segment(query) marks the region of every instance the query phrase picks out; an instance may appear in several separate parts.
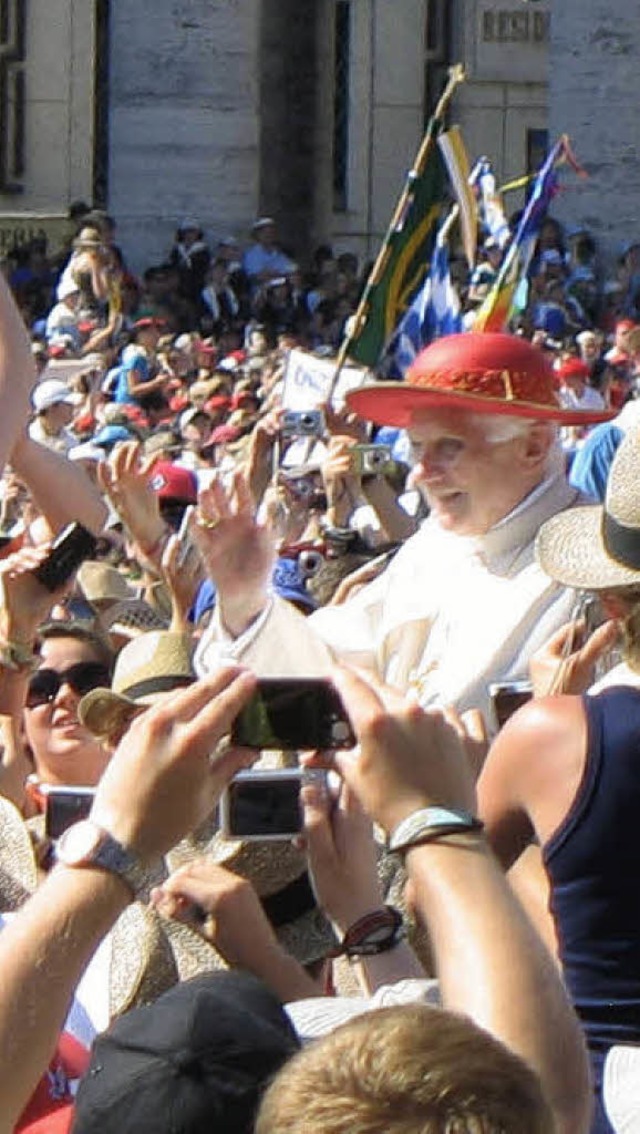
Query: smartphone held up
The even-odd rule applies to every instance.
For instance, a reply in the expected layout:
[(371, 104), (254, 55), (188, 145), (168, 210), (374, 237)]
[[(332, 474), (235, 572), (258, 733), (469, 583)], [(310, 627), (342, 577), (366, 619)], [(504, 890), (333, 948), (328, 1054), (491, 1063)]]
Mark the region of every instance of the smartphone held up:
[(266, 678), (258, 681), (254, 694), (233, 723), (231, 737), (233, 745), (260, 749), (293, 750), (333, 750), (353, 747), (356, 741), (348, 715), (336, 688), (330, 680), (315, 678)]
[(51, 593), (55, 592), (70, 580), (74, 573), (86, 559), (91, 558), (95, 553), (97, 541), (93, 534), (80, 523), (76, 522), (67, 526), (54, 540), (46, 557), (33, 571), (33, 575), (44, 588)]

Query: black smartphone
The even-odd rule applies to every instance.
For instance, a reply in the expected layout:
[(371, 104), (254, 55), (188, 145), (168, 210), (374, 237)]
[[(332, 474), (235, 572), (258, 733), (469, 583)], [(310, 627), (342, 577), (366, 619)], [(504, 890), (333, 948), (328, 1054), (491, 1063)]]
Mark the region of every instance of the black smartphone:
[(531, 684), (526, 681), (515, 681), (511, 682), (496, 683), (489, 686), (489, 693), (492, 699), (494, 709), (499, 729), (503, 727), (507, 720), (524, 704), (532, 698), (533, 692)]
[(231, 737), (233, 745), (264, 749), (339, 749), (354, 747), (356, 740), (352, 726), (339, 694), (330, 680), (315, 678), (267, 678), (259, 680), (254, 695), (233, 723)]
[(96, 537), (81, 524), (75, 521), (66, 527), (55, 539), (46, 558), (33, 572), (39, 583), (50, 592), (55, 592), (69, 580), (80, 565), (95, 554), (97, 543)]
[(45, 797), (45, 833), (48, 838), (55, 841), (73, 824), (87, 818), (91, 809), (95, 793), (94, 788), (71, 785), (58, 786), (45, 784), (40, 786), (42, 793)]
[(220, 801), (220, 830), (225, 837), (247, 840), (282, 840), (290, 838), (302, 830), (302, 809), (300, 799), (300, 791), (302, 783), (326, 779), (326, 772), (321, 769), (292, 769), (250, 770), (238, 773), (225, 790)]

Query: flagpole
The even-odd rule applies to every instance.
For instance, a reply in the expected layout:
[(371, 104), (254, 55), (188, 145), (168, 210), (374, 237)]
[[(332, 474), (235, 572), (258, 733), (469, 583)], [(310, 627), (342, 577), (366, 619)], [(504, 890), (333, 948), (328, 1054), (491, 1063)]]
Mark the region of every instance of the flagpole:
[(369, 298), (374, 287), (379, 281), (386, 266), (390, 242), (400, 222), (409, 199), (414, 181), (418, 178), (424, 169), (429, 152), (434, 142), (432, 123), (443, 116), (456, 89), (465, 79), (464, 68), (460, 63), (449, 68), (447, 84), (438, 102), (412, 166), (407, 175), (405, 185), (398, 201), (377, 257), (366, 283), (356, 311), (347, 322), (348, 327), (336, 358), (336, 365), (326, 400), (330, 401), (352, 344), (365, 322)]

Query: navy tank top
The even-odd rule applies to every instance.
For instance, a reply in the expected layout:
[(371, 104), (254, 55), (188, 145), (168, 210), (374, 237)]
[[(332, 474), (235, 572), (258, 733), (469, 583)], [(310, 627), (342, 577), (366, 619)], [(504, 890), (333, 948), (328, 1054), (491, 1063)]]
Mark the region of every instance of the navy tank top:
[(557, 927), (561, 960), (568, 990), (585, 1030), (595, 1078), (598, 1114), (593, 1129), (600, 1134), (611, 1131), (601, 1107), (600, 1092), (604, 1060), (610, 1045), (621, 1043), (640, 1044), (640, 690), (629, 687), (615, 687), (583, 699), (587, 720), (587, 756), (582, 781), (567, 817), (543, 848), (543, 857), (551, 883), (551, 908)]

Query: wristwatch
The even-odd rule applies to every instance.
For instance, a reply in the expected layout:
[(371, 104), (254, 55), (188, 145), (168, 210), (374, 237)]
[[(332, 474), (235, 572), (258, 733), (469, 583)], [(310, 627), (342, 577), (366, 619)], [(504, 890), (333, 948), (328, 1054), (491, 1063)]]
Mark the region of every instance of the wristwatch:
[(417, 810), (402, 820), (390, 835), (388, 849), (393, 852), (402, 852), (416, 845), (436, 840), (441, 837), (459, 833), (483, 830), (483, 823), (466, 810), (432, 806)]
[(69, 827), (57, 841), (55, 849), (56, 860), (68, 867), (96, 867), (120, 877), (129, 888), (133, 897), (143, 886), (148, 879), (148, 872), (135, 854), (123, 846), (111, 834), (88, 818), (78, 822)]

